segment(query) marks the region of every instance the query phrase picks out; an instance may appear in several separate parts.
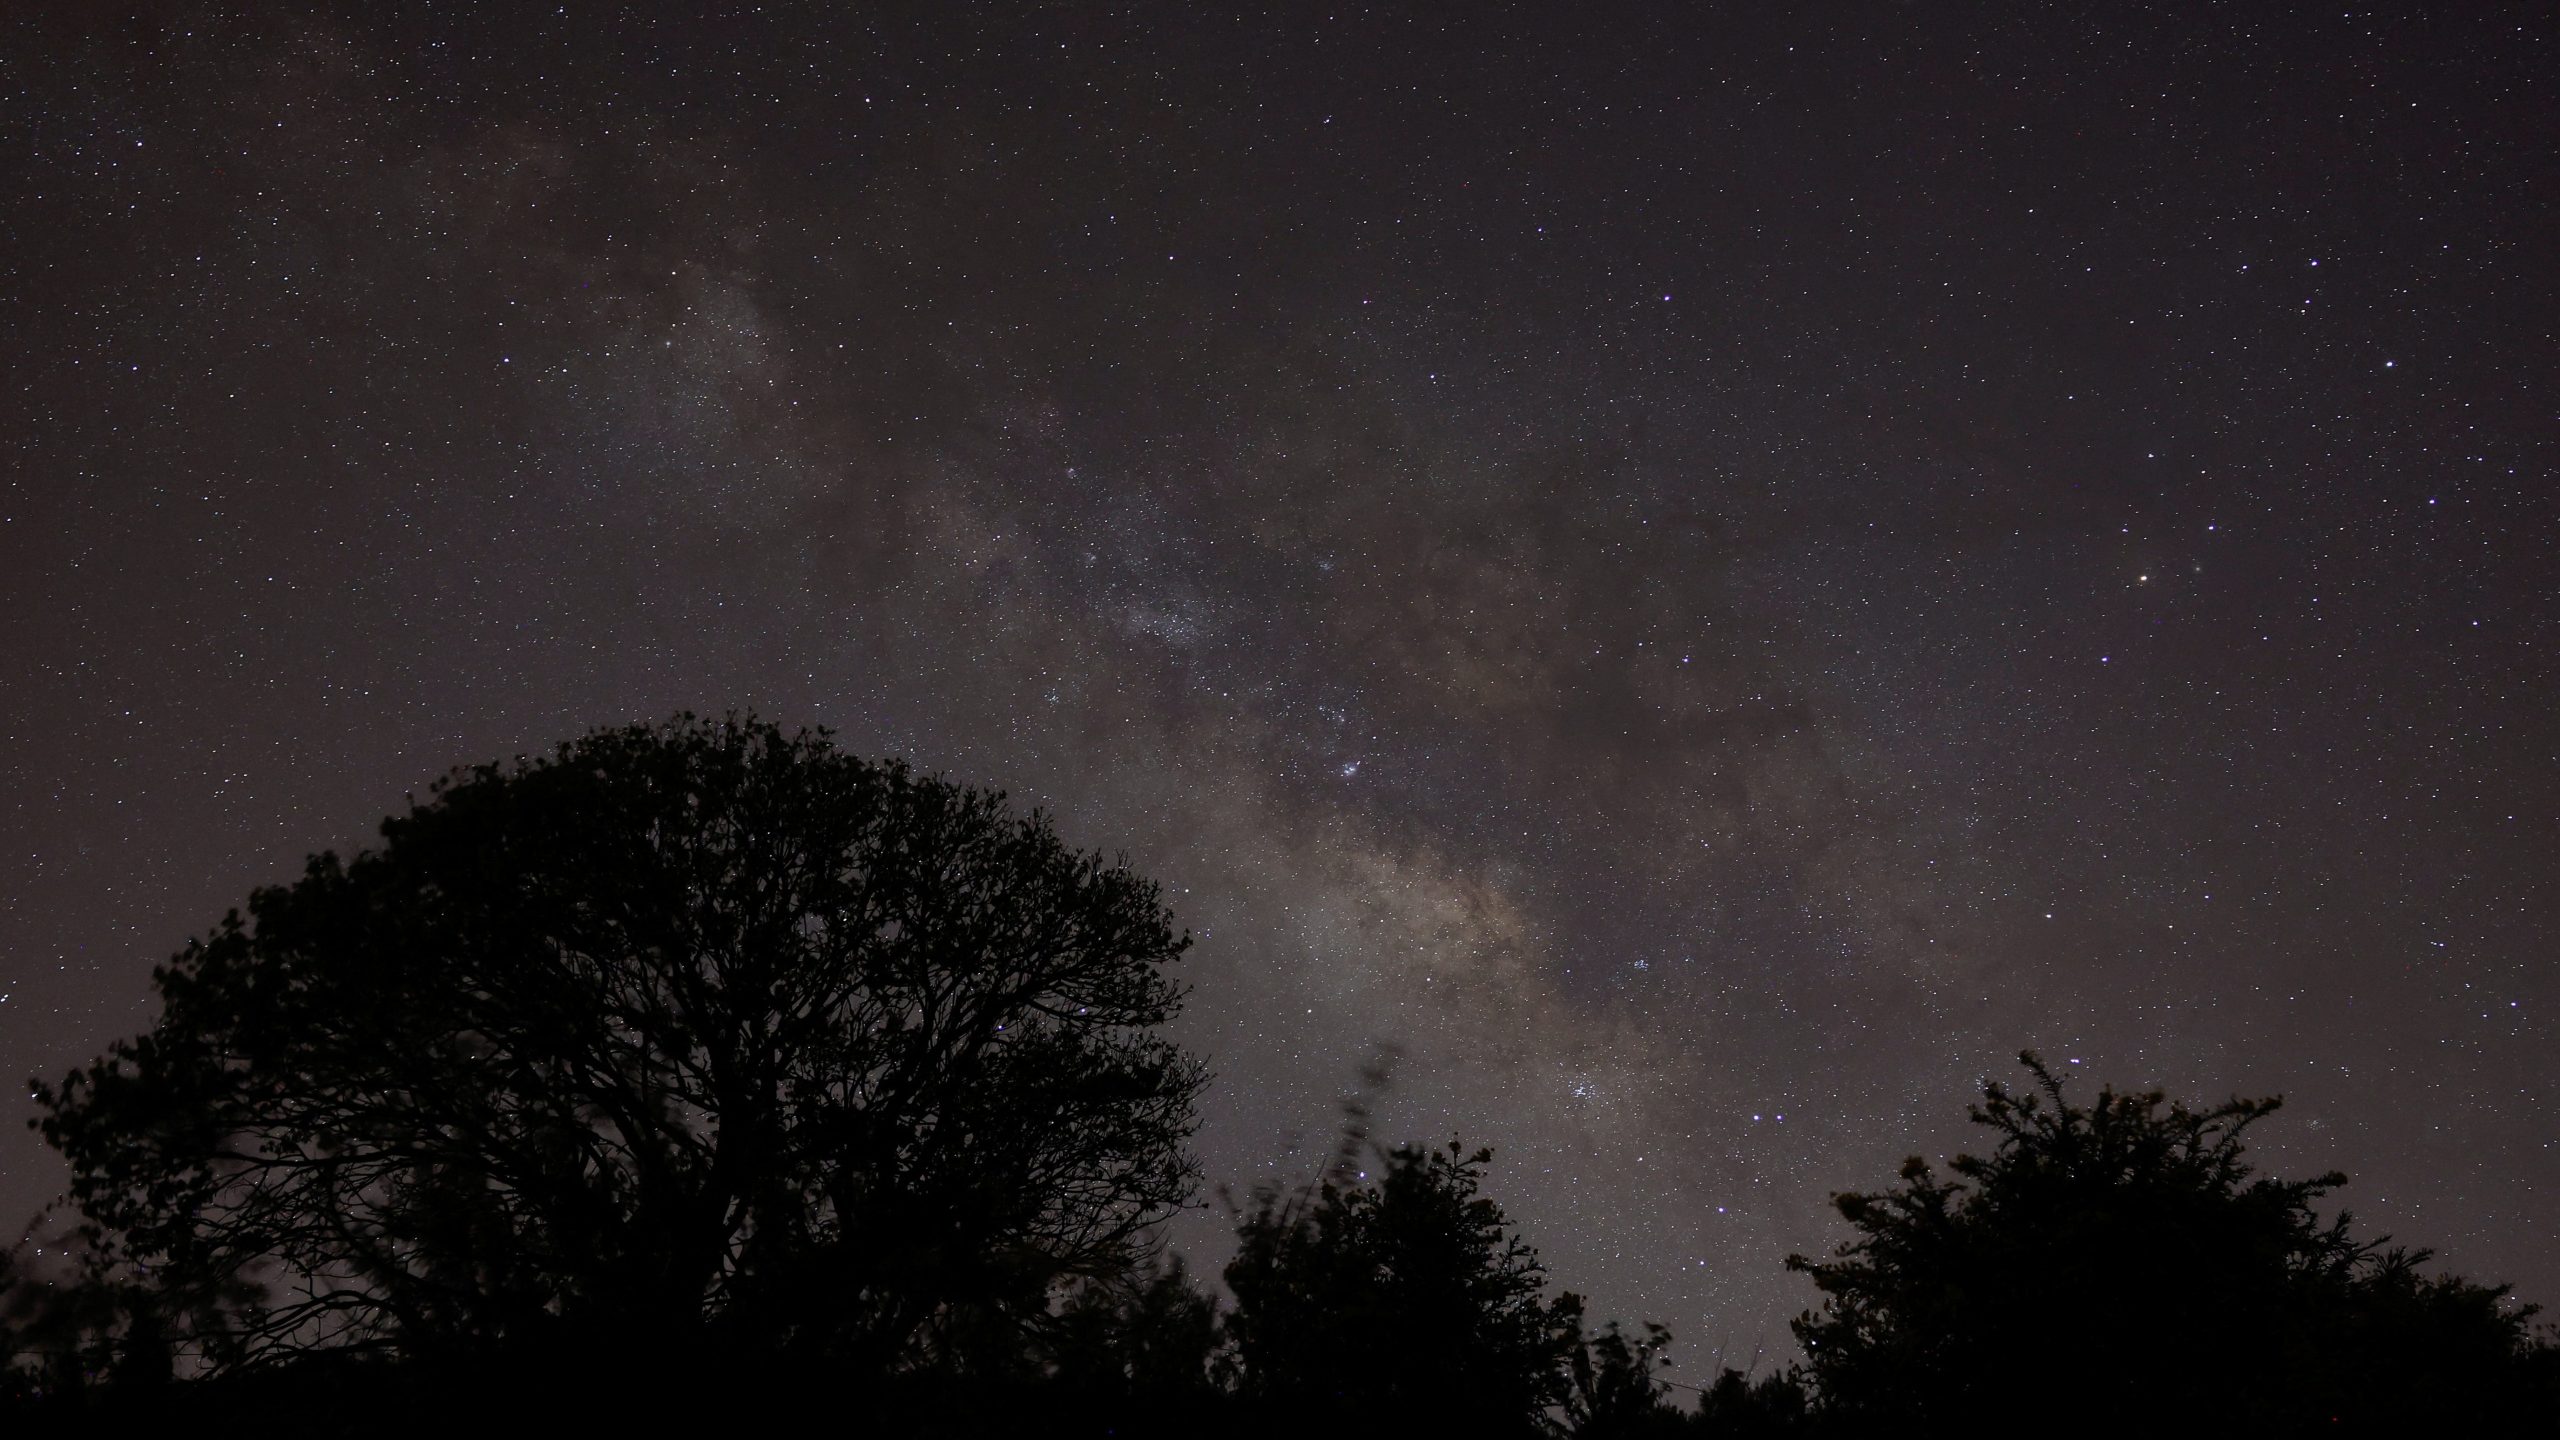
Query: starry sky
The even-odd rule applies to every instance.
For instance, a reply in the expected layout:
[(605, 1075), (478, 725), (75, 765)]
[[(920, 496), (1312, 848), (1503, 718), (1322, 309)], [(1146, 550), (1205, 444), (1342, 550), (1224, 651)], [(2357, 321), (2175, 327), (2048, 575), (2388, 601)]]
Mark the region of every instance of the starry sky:
[[(1685, 1379), (1768, 1353), (1813, 1293), (1780, 1259), (1842, 1238), (1825, 1198), (1964, 1143), (1966, 1097), (2030, 1046), (2082, 1077), (2200, 1097), (2283, 1092), (2257, 1154), (2289, 1174), (2343, 1168), (2362, 1228), (2436, 1246), (2450, 1266), (2559, 1303), (2560, 604), (2554, 20), (2535, 7), (1727, 5), (613, 5), (30, 5), (0, 23), (0, 1062), (50, 1075), (150, 1022), (150, 967), (315, 848), (347, 848), (449, 766), (538, 750), (595, 725), (744, 708), (1046, 806), (1068, 836), (1155, 874), (1196, 939), (1183, 1035), (1217, 1071), (1197, 1146), (1212, 1183), (1308, 1175), (1364, 1062), (1394, 1054), (1382, 1132), (1494, 1145), (1493, 1194), (1595, 1312), (1669, 1324)], [(0, 1136), (0, 1200), (16, 1224), (62, 1177), (13, 1120)], [(1180, 1233), (1215, 1263), (1214, 1207)]]

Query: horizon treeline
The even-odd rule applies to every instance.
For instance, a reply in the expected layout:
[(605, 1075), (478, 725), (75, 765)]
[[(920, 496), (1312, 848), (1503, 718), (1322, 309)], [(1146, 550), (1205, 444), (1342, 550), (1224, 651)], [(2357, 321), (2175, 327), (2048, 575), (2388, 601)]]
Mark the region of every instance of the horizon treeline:
[(73, 1174), (46, 1264), (23, 1242), (0, 1277), (0, 1416), (27, 1430), (147, 1423), (285, 1434), (434, 1433), (492, 1420), (671, 1425), (803, 1413), (880, 1434), (1446, 1433), (1598, 1437), (2012, 1433), (2549, 1433), (2560, 1424), (2560, 1350), (2531, 1307), (2318, 1212), (2343, 1175), (2288, 1181), (2254, 1173), (2241, 1142), (2279, 1103), (2102, 1091), (2085, 1106), (2032, 1054), (2023, 1086), (1989, 1085), (1971, 1112), (1993, 1143), (1938, 1172), (1914, 1158), (1884, 1190), (1837, 1197), (1852, 1236), (1828, 1255), (1773, 1257), (1811, 1282), (1798, 1363), (1681, 1394), (1662, 1379), (1673, 1337), (1658, 1323), (1594, 1323), (1489, 1195), (1490, 1151), (1375, 1143), (1356, 1104), (1323, 1176), (1231, 1202), (1238, 1246), (1215, 1291), (1160, 1246), (1163, 1221), (1201, 1197), (1190, 1141), (1207, 1071), (1163, 1034), (1184, 995), (1170, 972), (1188, 946), (1152, 881), (1063, 844), (1039, 813), (746, 717), (594, 731), (542, 757), (455, 772), (351, 858), (322, 854), (154, 971), (159, 1021), (64, 1078), (33, 1081), (37, 1127)]

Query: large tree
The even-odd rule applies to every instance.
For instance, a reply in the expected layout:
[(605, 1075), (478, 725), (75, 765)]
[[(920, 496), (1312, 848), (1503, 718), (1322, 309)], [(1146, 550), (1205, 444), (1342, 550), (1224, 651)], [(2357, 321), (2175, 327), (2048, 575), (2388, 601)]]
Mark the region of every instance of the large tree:
[(739, 1346), (892, 1367), (934, 1357), (937, 1334), (1039, 1313), (1057, 1285), (1112, 1269), (1196, 1182), (1185, 1147), (1203, 1072), (1156, 1031), (1180, 1002), (1165, 968), (1185, 947), (1150, 881), (1063, 845), (1040, 815), (1015, 816), (1000, 797), (840, 753), (823, 735), (686, 718), (592, 734), (541, 758), (461, 772), (382, 827), (380, 846), (345, 860), (319, 855), (296, 884), (265, 890), (158, 971), (159, 1023), (58, 1084), (36, 1084), (42, 1134), (65, 1155), (100, 1275), (160, 1332), (214, 1371), (325, 1349), (435, 1356), (537, 1341)]
[(2352, 1238), (2350, 1217), (2319, 1213), (2340, 1174), (2290, 1181), (2256, 1175), (2242, 1157), (2244, 1132), (2277, 1109), (2276, 1100), (2237, 1100), (2200, 1110), (2148, 1093), (2103, 1092), (2086, 1108), (2070, 1103), (2053, 1070), (2026, 1054), (2033, 1085), (2021, 1093), (1993, 1082), (1971, 1116), (1997, 1136), (1989, 1154), (1955, 1158), (1949, 1180), (1915, 1157), (1892, 1190), (1837, 1198), (1856, 1235), (1825, 1260), (1789, 1259), (1823, 1291), (1823, 1307), (1795, 1323), (1824, 1420), (1847, 1433), (2023, 1433), (2034, 1428), (2105, 1434), (2489, 1434), (2560, 1422), (2555, 1353), (2529, 1333), (2530, 1308), (2505, 1304), (2503, 1290), (2424, 1272), (2425, 1253)]

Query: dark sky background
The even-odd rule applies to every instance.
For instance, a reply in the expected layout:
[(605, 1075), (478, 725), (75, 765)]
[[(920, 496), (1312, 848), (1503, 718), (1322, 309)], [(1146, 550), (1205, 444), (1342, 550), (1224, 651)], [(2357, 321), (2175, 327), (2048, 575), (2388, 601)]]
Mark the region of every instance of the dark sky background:
[[(1213, 1182), (1308, 1174), (1363, 1060), (1400, 1045), (1384, 1130), (1495, 1145), (1494, 1190), (1565, 1285), (1679, 1333), (1682, 1377), (1769, 1348), (1813, 1293), (1780, 1259), (1841, 1238), (1825, 1197), (1964, 1143), (1967, 1095), (2031, 1045), (2082, 1076), (2199, 1097), (2284, 1092), (2257, 1153), (2289, 1174), (2343, 1167), (2361, 1222), (2559, 1303), (2560, 483), (2555, 485), (2559, 23), (2541, 6), (1326, 5), (633, 7), (531, 5), (15, 6), (0, 32), (0, 1062), (49, 1075), (150, 1022), (150, 967), (314, 848), (347, 847), (451, 765), (538, 750), (591, 726), (740, 707), (1010, 792), (1162, 879), (1197, 937), (1184, 1035), (1218, 1071), (1198, 1147)], [(62, 1176), (12, 1119), (0, 1143), (0, 1207), (31, 1212)]]

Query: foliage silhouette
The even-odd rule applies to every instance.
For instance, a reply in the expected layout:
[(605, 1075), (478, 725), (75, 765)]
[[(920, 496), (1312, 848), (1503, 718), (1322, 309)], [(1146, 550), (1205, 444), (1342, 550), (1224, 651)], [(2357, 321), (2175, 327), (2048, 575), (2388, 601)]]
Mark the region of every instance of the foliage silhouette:
[(1787, 1258), (1822, 1294), (1796, 1325), (1805, 1363), (1756, 1379), (1726, 1369), (1686, 1412), (1667, 1401), (1663, 1328), (1592, 1330), (1482, 1188), (1490, 1151), (1375, 1146), (1369, 1122), (1396, 1053), (1367, 1065), (1324, 1176), (1298, 1191), (1264, 1186), (1239, 1210), (1229, 1312), (1156, 1248), (1155, 1226), (1194, 1191), (1186, 1145), (1204, 1072), (1158, 1032), (1182, 999), (1165, 968), (1185, 951), (1151, 883), (1062, 845), (1037, 813), (750, 720), (678, 720), (591, 734), (541, 759), (459, 773), (384, 827), (379, 850), (315, 860), (157, 971), (161, 1021), (37, 1096), (39, 1129), (72, 1163), (76, 1274), (29, 1273), (26, 1250), (0, 1257), (0, 1412), (16, 1432), (179, 1425), (285, 1434), (443, 1434), (484, 1414), (663, 1429), (854, 1402), (875, 1434), (1149, 1435), (1403, 1432), (1625, 1440), (2028, 1431), (2378, 1434), (2560, 1431), (2560, 1352), (2500, 1290), (2423, 1272), (2427, 1254), (2362, 1240), (2318, 1208), (2344, 1177), (2275, 1181), (2244, 1164), (2242, 1139), (2278, 1102), (2240, 1099), (2206, 1110), (2108, 1089), (2082, 1109), (2031, 1053), (2025, 1090), (1990, 1084), (1972, 1114), (1998, 1141), (1942, 1178), (1915, 1158), (1890, 1190), (1835, 1199), (1856, 1234), (1826, 1259)]
[(1727, 1366), (1698, 1397), (1692, 1433), (1718, 1440), (1771, 1440), (1817, 1434), (1813, 1401), (1801, 1368), (1789, 1367), (1755, 1379), (1741, 1371)]
[(1564, 1408), (1571, 1432), (1579, 1440), (1635, 1440), (1686, 1433), (1683, 1416), (1669, 1404), (1658, 1372), (1669, 1364), (1670, 1331), (1650, 1322), (1632, 1336), (1614, 1319), (1586, 1338), (1568, 1357), (1569, 1390)]
[(1386, 1426), (1421, 1422), (1481, 1434), (1531, 1433), (1570, 1398), (1571, 1363), (1581, 1350), (1582, 1301), (1569, 1293), (1546, 1299), (1544, 1273), (1534, 1251), (1509, 1230), (1501, 1209), (1479, 1191), (1490, 1151), (1467, 1152), (1454, 1142), (1441, 1149), (1401, 1147), (1375, 1156), (1376, 1173), (1333, 1174), (1311, 1193), (1262, 1188), (1239, 1221), (1239, 1251), (1224, 1273), (1236, 1305), (1229, 1321), (1245, 1400), (1270, 1412), (1320, 1423)]
[(1137, 1265), (1122, 1274), (1086, 1281), (1066, 1297), (1048, 1331), (1044, 1348), (1047, 1372), (1067, 1390), (1107, 1399), (1135, 1402), (1195, 1401), (1222, 1391), (1233, 1373), (1224, 1345), (1217, 1302), (1192, 1281), (1185, 1263), (1176, 1256), (1167, 1263)]
[(1015, 818), (1000, 797), (838, 753), (824, 734), (685, 718), (587, 735), (542, 758), (461, 772), (382, 827), (382, 846), (344, 861), (324, 854), (156, 971), (160, 1022), (57, 1085), (36, 1084), (42, 1134), (69, 1159), (95, 1286), (148, 1298), (123, 1335), (178, 1349), (204, 1375), (325, 1351), (452, 1359), (514, 1344), (634, 1360), (731, 1353), (830, 1360), (871, 1372), (953, 1362), (969, 1336), (1040, 1322), (1057, 1286), (1119, 1271), (1196, 1181), (1185, 1147), (1202, 1070), (1155, 1031), (1181, 1000), (1164, 968), (1185, 950), (1151, 882), (1063, 846), (1040, 815)]
[(2285, 1182), (2254, 1175), (2241, 1158), (2243, 1133), (2278, 1108), (2277, 1100), (2234, 1100), (2206, 1111), (2107, 1089), (2086, 1109), (2070, 1104), (2050, 1067), (2024, 1054), (2034, 1087), (2019, 1093), (1993, 1082), (1971, 1116), (2000, 1137), (1989, 1156), (1956, 1158), (1946, 1181), (1915, 1157), (1891, 1191), (1838, 1196), (1837, 1208), (1859, 1233), (1827, 1260), (1788, 1259), (1822, 1290), (1824, 1306), (1795, 1322), (1826, 1425), (1852, 1433), (1990, 1431), (2056, 1426), (2102, 1433), (2464, 1433), (2552, 1420), (2551, 1351), (2529, 1335), (2530, 1308), (2505, 1308), (2504, 1290), (2419, 1273), (2427, 1254), (2353, 1240), (2346, 1214), (2323, 1223), (2314, 1207), (2344, 1176)]

